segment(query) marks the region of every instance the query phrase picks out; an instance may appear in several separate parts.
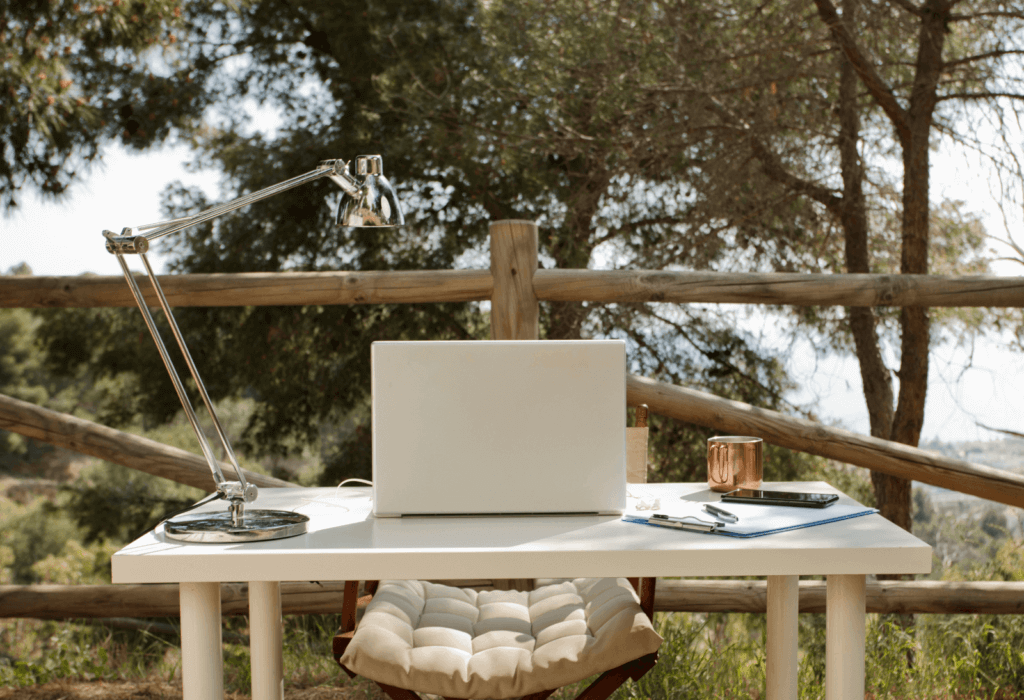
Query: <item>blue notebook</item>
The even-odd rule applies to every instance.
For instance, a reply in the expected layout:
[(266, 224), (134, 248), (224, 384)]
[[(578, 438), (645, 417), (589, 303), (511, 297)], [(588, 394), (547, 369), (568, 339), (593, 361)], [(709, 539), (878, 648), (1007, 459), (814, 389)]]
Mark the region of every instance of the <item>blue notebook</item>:
[[(877, 509), (857, 504), (834, 504), (822, 509), (733, 503), (721, 504), (716, 501), (715, 505), (738, 517), (738, 522), (724, 522), (718, 519), (721, 525), (704, 533), (741, 538), (752, 538), (840, 521), (876, 513)], [(621, 518), (627, 522), (648, 525), (652, 527), (664, 527), (649, 522), (648, 518), (656, 513), (695, 523), (716, 523), (715, 516), (703, 510), (703, 503), (677, 499), (669, 504), (662, 503), (658, 510), (652, 511), (630, 510)]]

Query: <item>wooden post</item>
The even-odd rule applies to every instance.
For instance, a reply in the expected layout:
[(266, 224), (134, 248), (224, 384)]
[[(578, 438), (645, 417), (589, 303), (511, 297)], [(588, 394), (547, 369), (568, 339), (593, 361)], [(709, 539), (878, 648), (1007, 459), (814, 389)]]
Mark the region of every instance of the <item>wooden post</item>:
[(535, 222), (519, 220), (505, 220), (491, 223), (489, 229), (491, 248), (490, 268), (493, 280), (493, 290), (491, 300), (491, 337), (495, 340), (534, 340), (539, 338), (539, 305), (533, 286), (533, 277), (538, 265), (538, 230)]
[[(504, 220), (490, 223), (489, 229), (491, 248), (490, 268), (493, 280), (493, 290), (491, 300), (491, 336), (493, 340), (539, 340), (539, 304), (533, 288), (533, 277), (538, 265), (538, 230), (535, 222), (522, 220)], [(494, 587), (503, 590), (531, 590), (535, 587), (533, 579), (493, 580)]]

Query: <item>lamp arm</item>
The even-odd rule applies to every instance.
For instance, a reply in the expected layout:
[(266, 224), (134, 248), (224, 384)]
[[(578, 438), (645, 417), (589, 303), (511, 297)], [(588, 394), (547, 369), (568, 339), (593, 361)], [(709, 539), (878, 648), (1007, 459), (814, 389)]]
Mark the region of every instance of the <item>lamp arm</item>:
[[(250, 204), (323, 177), (330, 177), (349, 197), (359, 193), (358, 183), (349, 172), (347, 162), (342, 160), (325, 160), (309, 172), (190, 216), (147, 225), (139, 228), (156, 229), (137, 236), (132, 228), (125, 228), (119, 237), (112, 232), (105, 231), (107, 250), (116, 256), (173, 385), (210, 468), (219, 493), (229, 500), (234, 520), (241, 522), (242, 504), (254, 501), (258, 493), (256, 486), (247, 482), (182, 335), (167, 299), (146, 256), (150, 241), (216, 218)], [(139, 254), (158, 301), (209, 415), (226, 457), (235, 469), (238, 482), (227, 481), (203, 431), (142, 294), (123, 257), (126, 252)]]
[(314, 170), (223, 204), (218, 205), (191, 216), (137, 227), (139, 231), (146, 229), (157, 229), (141, 235), (149, 242), (162, 237), (211, 220), (230, 212), (323, 177), (328, 177), (338, 185), (348, 196), (355, 196), (359, 190), (359, 184), (349, 172), (347, 162), (339, 159), (322, 161)]
[[(132, 294), (141, 312), (146, 325), (152, 337), (188, 420), (200, 443), (200, 447), (213, 475), (217, 487), (217, 491), (226, 496), (228, 495), (228, 484), (200, 425), (196, 414), (192, 407), (180, 378), (174, 366), (143, 295), (122, 254), (118, 253), (116, 257), (125, 276)], [(221, 432), (219, 422), (214, 411), (210, 408), (204, 387), (198, 377), (198, 373), (193, 370), (193, 376), (199, 386), (219, 433)], [(235, 467), (244, 493), (245, 486), (244, 477), (234, 458), (233, 452), (229, 452), (229, 458)], [(162, 290), (157, 285), (157, 295), (166, 314), (168, 309)], [(180, 333), (172, 315), (167, 313), (176, 338), (180, 338)], [(151, 268), (145, 254), (141, 254), (147, 270), (151, 275)], [(195, 365), (189, 356), (185, 357), (191, 371)], [(184, 348), (183, 342), (179, 340), (179, 346)], [(155, 276), (150, 279), (155, 281)]]

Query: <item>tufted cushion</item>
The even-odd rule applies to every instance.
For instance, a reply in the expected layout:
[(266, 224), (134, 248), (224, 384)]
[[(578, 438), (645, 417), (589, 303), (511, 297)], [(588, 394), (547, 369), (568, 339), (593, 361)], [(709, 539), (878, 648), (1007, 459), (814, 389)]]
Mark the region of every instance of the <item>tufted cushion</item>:
[(559, 687), (611, 669), (657, 650), (662, 641), (639, 606), (639, 600), (626, 579), (580, 579), (546, 586), (530, 592), (510, 591), (477, 591), (418, 581), (382, 581), (340, 663), (358, 675), (389, 685), (452, 698), (511, 698)]

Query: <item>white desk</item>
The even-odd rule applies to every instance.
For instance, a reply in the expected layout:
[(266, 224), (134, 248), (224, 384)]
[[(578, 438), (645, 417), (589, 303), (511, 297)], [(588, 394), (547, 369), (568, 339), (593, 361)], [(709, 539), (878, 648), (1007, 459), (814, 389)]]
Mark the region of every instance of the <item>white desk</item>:
[[(616, 517), (600, 516), (372, 519), (368, 488), (261, 489), (257, 507), (299, 511), (311, 517), (306, 535), (276, 541), (244, 544), (185, 544), (165, 540), (160, 531), (148, 533), (113, 556), (113, 583), (180, 583), (184, 700), (221, 700), (223, 693), (219, 582), (249, 581), (253, 700), (281, 700), (282, 686), (280, 582), (400, 579), (751, 576), (768, 576), (767, 698), (796, 698), (798, 589), (799, 575), (827, 575), (826, 697), (830, 700), (864, 698), (865, 574), (926, 574), (931, 568), (931, 547), (877, 514), (753, 539), (739, 539), (625, 523)], [(704, 484), (662, 484), (643, 487), (665, 499), (717, 500)], [(784, 484), (790, 490), (839, 492), (821, 481)]]

